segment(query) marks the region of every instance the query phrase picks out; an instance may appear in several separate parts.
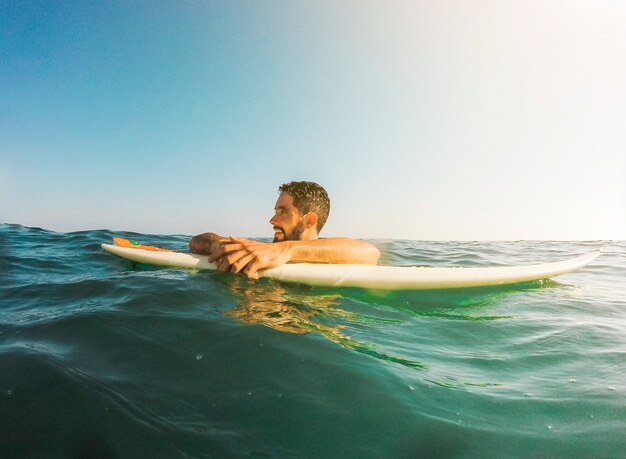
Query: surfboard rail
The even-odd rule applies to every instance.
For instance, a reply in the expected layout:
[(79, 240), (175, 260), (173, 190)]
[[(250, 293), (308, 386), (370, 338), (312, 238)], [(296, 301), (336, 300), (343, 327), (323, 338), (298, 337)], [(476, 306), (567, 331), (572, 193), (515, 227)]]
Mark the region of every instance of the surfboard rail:
[[(381, 290), (426, 290), (480, 287), (512, 284), (546, 279), (572, 272), (589, 264), (601, 254), (600, 249), (565, 260), (531, 265), (495, 267), (407, 267), (340, 264), (325, 264), (303, 263), (286, 264), (275, 268), (259, 271), (259, 277), (266, 277), (286, 282), (304, 283), (309, 285), (327, 287), (351, 287)], [(208, 262), (207, 256), (177, 252), (158, 252), (134, 248), (121, 247), (110, 244), (100, 245), (105, 251), (135, 262), (161, 266), (207, 270), (216, 270), (215, 264)]]

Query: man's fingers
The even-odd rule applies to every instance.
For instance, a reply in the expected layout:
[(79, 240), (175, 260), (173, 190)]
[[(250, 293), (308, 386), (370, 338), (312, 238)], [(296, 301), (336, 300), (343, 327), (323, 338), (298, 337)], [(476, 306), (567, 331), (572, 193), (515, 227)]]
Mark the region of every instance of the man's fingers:
[(253, 255), (249, 254), (247, 254), (235, 262), (231, 264), (231, 269), (230, 267), (231, 272), (236, 273), (240, 272), (253, 258)]
[(248, 265), (244, 271), (244, 274), (248, 277), (252, 279), (257, 279), (259, 278), (258, 273), (259, 268), (260, 269), (261, 265), (257, 259)]
[(263, 243), (261, 242), (243, 238), (239, 238), (234, 236), (230, 236), (230, 239), (233, 244), (238, 244), (247, 249), (253, 248), (256, 246), (262, 246), (267, 244), (268, 243)]
[[(213, 250), (208, 259), (209, 262), (213, 262), (220, 258), (224, 257), (227, 258), (229, 263), (231, 264), (242, 256), (247, 253), (241, 245), (237, 244), (227, 244)], [(243, 251), (242, 255), (233, 257), (233, 255), (238, 253), (239, 251)]]
[(230, 271), (236, 273), (242, 272), (251, 279), (259, 279), (258, 271), (268, 266), (268, 261), (265, 253), (271, 244), (264, 243), (234, 236), (230, 236), (228, 241), (221, 242), (219, 246), (214, 249), (209, 256), (209, 262), (215, 261), (218, 270), (222, 272)]
[(225, 254), (222, 246), (219, 242), (215, 241), (211, 243), (208, 253), (208, 261), (210, 262), (214, 262)]
[(221, 272), (226, 272), (230, 269), (230, 265), (224, 256), (215, 261), (216, 267), (217, 270)]
[(242, 250), (245, 247), (241, 244), (227, 244), (222, 246), (222, 249), (224, 253), (229, 253)]
[(226, 254), (224, 257), (231, 266), (242, 258), (247, 256), (251, 254), (248, 251), (244, 250), (240, 250), (238, 251)]

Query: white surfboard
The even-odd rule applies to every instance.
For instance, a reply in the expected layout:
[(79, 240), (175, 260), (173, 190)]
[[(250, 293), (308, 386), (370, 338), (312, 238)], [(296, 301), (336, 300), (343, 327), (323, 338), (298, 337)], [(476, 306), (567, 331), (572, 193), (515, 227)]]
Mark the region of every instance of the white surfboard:
[[(296, 282), (315, 286), (334, 287), (351, 287), (386, 290), (421, 290), (461, 288), (504, 285), (545, 279), (572, 272), (589, 264), (600, 254), (599, 250), (562, 261), (523, 266), (450, 268), (377, 266), (344, 264), (318, 264), (306, 263), (288, 264), (265, 270), (259, 271), (259, 277), (267, 277), (287, 282)], [(103, 249), (120, 257), (137, 262), (154, 265), (205, 270), (214, 270), (216, 265), (208, 262), (207, 256), (175, 252), (158, 252), (133, 248), (120, 247), (109, 244), (101, 244)]]

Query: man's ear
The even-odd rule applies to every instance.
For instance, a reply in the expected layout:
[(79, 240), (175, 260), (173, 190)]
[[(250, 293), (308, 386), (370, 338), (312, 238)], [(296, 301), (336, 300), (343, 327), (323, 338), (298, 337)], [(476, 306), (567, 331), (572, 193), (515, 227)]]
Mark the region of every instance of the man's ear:
[(306, 217), (306, 227), (309, 228), (315, 228), (318, 218), (317, 214), (314, 212), (309, 212)]

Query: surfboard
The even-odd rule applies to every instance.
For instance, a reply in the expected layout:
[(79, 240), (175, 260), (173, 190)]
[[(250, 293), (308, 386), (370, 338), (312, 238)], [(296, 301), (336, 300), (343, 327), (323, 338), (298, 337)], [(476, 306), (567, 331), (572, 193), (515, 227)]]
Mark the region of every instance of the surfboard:
[[(505, 285), (546, 279), (572, 272), (591, 263), (601, 252), (597, 250), (565, 260), (532, 265), (495, 267), (407, 267), (340, 264), (324, 264), (302, 263), (287, 264), (274, 268), (259, 271), (259, 277), (266, 277), (286, 282), (293, 282), (326, 287), (351, 287), (381, 290), (425, 290), (448, 289)], [(216, 270), (215, 265), (208, 262), (207, 256), (168, 251), (157, 251), (138, 248), (122, 247), (110, 244), (101, 244), (103, 249), (122, 258), (141, 263), (166, 267), (187, 268), (203, 270)]]

